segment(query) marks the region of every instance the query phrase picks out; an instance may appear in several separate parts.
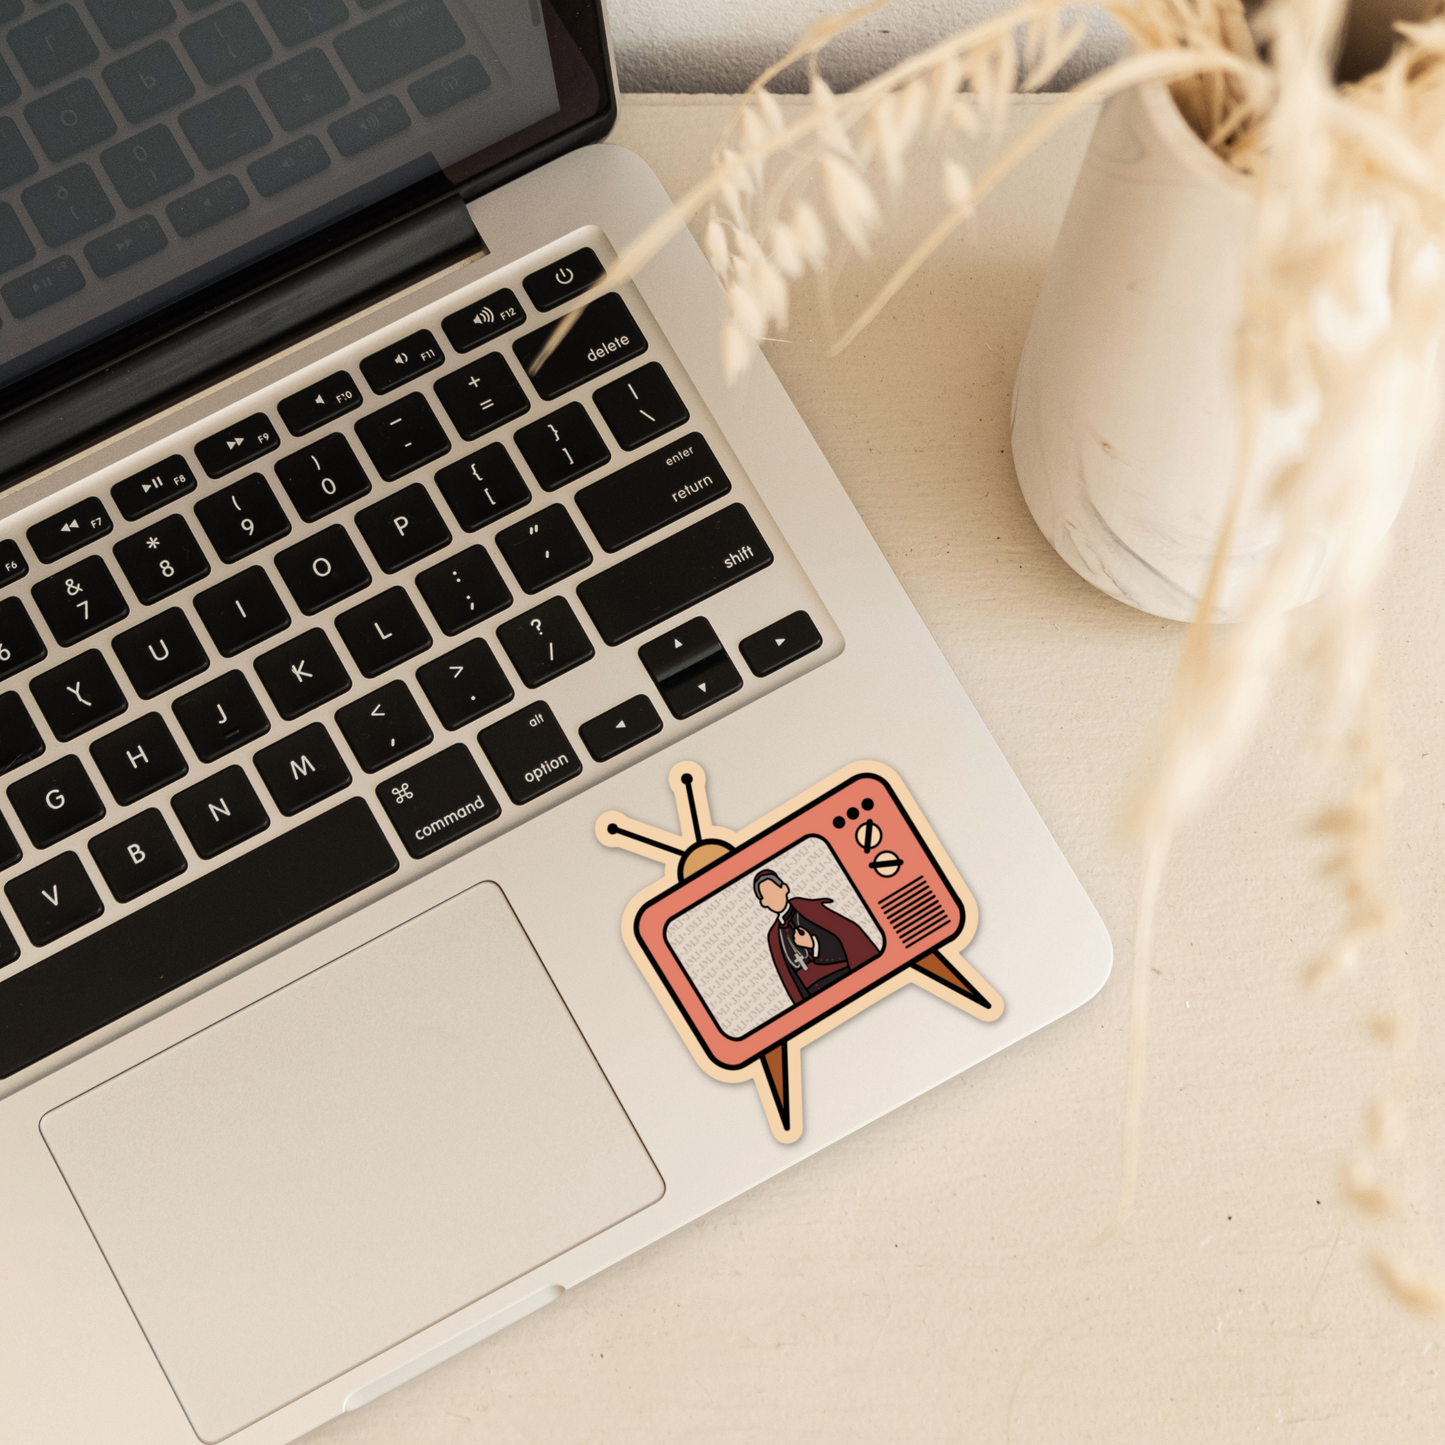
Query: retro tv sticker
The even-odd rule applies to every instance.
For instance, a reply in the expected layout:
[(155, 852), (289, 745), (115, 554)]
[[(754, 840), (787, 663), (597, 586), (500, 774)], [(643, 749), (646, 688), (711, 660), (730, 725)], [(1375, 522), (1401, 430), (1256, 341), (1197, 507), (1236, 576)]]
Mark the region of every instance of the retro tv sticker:
[(623, 915), (622, 933), (629, 950), (700, 1066), (720, 1081), (754, 1081), (772, 1132), (781, 1143), (801, 1138), (800, 1056), (802, 1047), (906, 984), (915, 984), (978, 1019), (992, 1022), (1003, 1014), (1003, 998), (961, 955), (977, 928), (977, 903), (900, 777), (885, 765), (866, 761), (844, 768), (739, 832), (719, 827), (710, 818), (703, 769), (694, 762), (680, 762), (669, 773), (680, 824), (677, 835), (609, 811), (595, 824), (598, 841), (657, 860), (664, 876), (631, 899)]

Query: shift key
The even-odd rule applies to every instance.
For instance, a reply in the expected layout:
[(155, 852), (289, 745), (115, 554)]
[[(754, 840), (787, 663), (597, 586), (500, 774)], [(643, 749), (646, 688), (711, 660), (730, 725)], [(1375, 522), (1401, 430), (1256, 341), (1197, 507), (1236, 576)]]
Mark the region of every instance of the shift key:
[(577, 594), (605, 642), (614, 646), (695, 605), (773, 563), (773, 555), (741, 502), (733, 504), (580, 583)]

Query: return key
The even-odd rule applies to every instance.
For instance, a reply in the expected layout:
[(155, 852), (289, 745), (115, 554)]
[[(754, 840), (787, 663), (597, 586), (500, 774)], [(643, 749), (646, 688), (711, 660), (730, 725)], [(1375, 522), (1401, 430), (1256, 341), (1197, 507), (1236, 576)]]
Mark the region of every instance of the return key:
[(704, 438), (696, 431), (584, 488), (576, 494), (577, 505), (605, 551), (614, 552), (729, 493), (730, 483)]

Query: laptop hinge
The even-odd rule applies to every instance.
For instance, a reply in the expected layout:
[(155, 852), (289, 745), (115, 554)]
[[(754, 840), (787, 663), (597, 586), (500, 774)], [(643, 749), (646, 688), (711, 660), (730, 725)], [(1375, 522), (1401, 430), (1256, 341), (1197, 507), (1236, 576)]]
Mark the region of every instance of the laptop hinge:
[(462, 199), (453, 192), (418, 211), (236, 297), (67, 384), (57, 385), (0, 417), (0, 491), (115, 430), (176, 401), (442, 267), (486, 250)]

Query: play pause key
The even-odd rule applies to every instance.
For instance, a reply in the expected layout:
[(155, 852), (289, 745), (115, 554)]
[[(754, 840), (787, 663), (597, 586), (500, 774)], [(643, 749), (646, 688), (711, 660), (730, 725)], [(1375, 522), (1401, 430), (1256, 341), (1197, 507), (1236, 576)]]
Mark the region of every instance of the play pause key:
[(639, 694), (581, 725), (579, 732), (584, 744), (595, 761), (606, 761), (661, 730), (662, 721), (650, 698), (644, 694)]
[(822, 640), (818, 629), (807, 612), (800, 610), (741, 640), (739, 650), (754, 675), (761, 677), (772, 673), (820, 647)]

